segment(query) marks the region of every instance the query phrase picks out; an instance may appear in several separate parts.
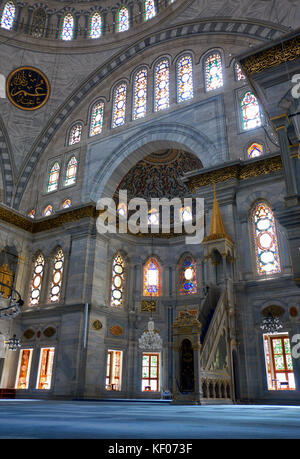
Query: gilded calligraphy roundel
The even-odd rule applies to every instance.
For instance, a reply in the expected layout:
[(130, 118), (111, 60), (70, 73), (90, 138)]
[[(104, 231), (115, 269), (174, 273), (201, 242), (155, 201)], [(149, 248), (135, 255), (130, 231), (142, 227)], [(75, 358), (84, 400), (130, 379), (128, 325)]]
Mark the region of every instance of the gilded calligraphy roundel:
[(39, 70), (32, 67), (21, 67), (11, 72), (7, 79), (6, 89), (9, 100), (17, 107), (23, 110), (35, 110), (43, 106), (48, 100), (50, 93), (50, 86), (47, 77)]

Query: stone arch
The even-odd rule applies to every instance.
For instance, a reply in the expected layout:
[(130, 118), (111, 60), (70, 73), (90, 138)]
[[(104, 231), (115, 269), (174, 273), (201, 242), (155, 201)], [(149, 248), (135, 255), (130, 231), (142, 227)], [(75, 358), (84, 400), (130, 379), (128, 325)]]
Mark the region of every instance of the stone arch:
[(200, 159), (204, 167), (218, 162), (216, 149), (212, 143), (204, 134), (200, 134), (193, 129), (186, 126), (174, 124), (155, 124), (149, 129), (148, 127), (141, 130), (138, 135), (130, 138), (121, 148), (117, 147), (113, 153), (98, 170), (93, 177), (89, 177), (89, 183), (92, 183), (91, 191), (89, 192), (91, 200), (96, 202), (102, 197), (112, 197), (115, 190), (125, 175), (136, 163), (155, 151), (167, 148), (171, 148), (180, 149), (192, 153)]

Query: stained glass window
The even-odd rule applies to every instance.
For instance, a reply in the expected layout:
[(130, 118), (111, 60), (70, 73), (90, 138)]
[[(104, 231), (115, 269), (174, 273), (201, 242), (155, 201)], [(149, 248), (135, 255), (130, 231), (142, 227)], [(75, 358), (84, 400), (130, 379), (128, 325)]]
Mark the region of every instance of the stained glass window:
[(123, 306), (124, 298), (124, 292), (125, 270), (125, 262), (123, 258), (119, 253), (113, 259), (112, 269), (112, 273), (111, 292), (110, 305), (114, 307), (119, 307)]
[(62, 207), (63, 208), (65, 209), (71, 207), (71, 199), (67, 198), (64, 202), (63, 200)]
[(41, 348), (38, 376), (37, 385), (36, 389), (45, 389), (49, 390), (51, 388), (51, 384), (53, 364), (55, 348), (51, 347), (52, 348)]
[(277, 238), (275, 222), (273, 214), (269, 206), (262, 202), (260, 202), (255, 207), (253, 211), (252, 218), (256, 257), (257, 274), (262, 275), (266, 275), (281, 272)]
[(71, 128), (69, 138), (69, 145), (73, 145), (80, 142), (81, 140), (82, 129), (82, 125), (81, 123), (77, 123)]
[(60, 248), (56, 254), (54, 260), (51, 283), (50, 289), (49, 300), (52, 303), (58, 302), (60, 298), (62, 282), (63, 269), (64, 263), (64, 256), (63, 252)]
[(90, 130), (90, 136), (93, 136), (101, 133), (102, 131), (103, 126), (104, 108), (104, 103), (101, 101), (97, 101), (93, 106), (91, 113)]
[(290, 342), (288, 334), (279, 334), (277, 335), (264, 335), (265, 358), (268, 382), (268, 390), (296, 390), (291, 352)]
[(214, 90), (219, 88), (223, 86), (223, 77), (222, 62), (221, 57), (219, 53), (213, 53), (206, 58), (205, 65), (205, 75), (206, 87), (206, 91)]
[(30, 289), (30, 296), (29, 303), (32, 305), (36, 305), (39, 303), (42, 283), (44, 268), (45, 261), (43, 255), (39, 254), (36, 258), (34, 263), (34, 267), (32, 277)]
[(117, 19), (118, 29), (117, 27), (118, 32), (122, 32), (128, 30), (129, 28), (129, 13), (128, 8), (124, 7), (121, 7), (118, 11), (117, 15)]
[(28, 214), (29, 217), (33, 219), (35, 218), (35, 209), (31, 209)]
[(118, 214), (122, 216), (122, 217), (126, 216), (127, 211), (127, 207), (125, 203), (122, 203), (118, 204), (117, 210)]
[(192, 220), (192, 211), (190, 207), (189, 206), (185, 206), (180, 209), (180, 221), (183, 222), (187, 222)]
[(110, 390), (117, 391), (121, 390), (121, 385), (122, 363), (122, 351), (113, 350), (109, 350), (107, 354), (106, 378), (106, 390)]
[(44, 210), (43, 213), (44, 216), (49, 216), (53, 213), (53, 209), (52, 205), (47, 205)]
[(161, 295), (161, 270), (159, 264), (156, 259), (152, 257), (148, 261), (144, 267), (143, 291), (143, 296), (155, 296), (157, 297)]
[(259, 127), (261, 126), (261, 119), (260, 108), (257, 99), (253, 93), (247, 92), (244, 96), (241, 102), (243, 129), (247, 130)]
[(147, 69), (145, 68), (138, 71), (135, 76), (134, 83), (134, 97), (133, 114), (133, 118), (136, 119), (144, 117), (146, 115), (147, 103)]
[(144, 11), (145, 19), (146, 21), (156, 16), (155, 4), (154, 0), (145, 0), (144, 3)]
[(177, 65), (177, 97), (178, 103), (193, 98), (193, 70), (192, 57), (189, 55), (185, 55), (178, 60)]
[(65, 178), (64, 182), (64, 186), (68, 186), (73, 185), (76, 181), (77, 172), (78, 166), (78, 162), (75, 156), (72, 156), (68, 162), (66, 170)]
[(5, 5), (2, 13), (1, 20), (1, 27), (5, 29), (10, 30), (13, 28), (15, 18), (16, 10), (15, 6), (13, 1), (8, 1)]
[(69, 41), (73, 39), (74, 27), (74, 19), (72, 14), (70, 13), (69, 13), (64, 16), (63, 22), (61, 35), (61, 39), (65, 41)]
[(98, 39), (102, 34), (102, 18), (99, 12), (95, 12), (91, 17), (90, 21), (90, 25), (89, 36), (91, 39)]
[(60, 170), (60, 166), (58, 162), (55, 162), (51, 168), (49, 173), (48, 180), (47, 192), (51, 192), (57, 190), (59, 181)]
[(114, 128), (123, 125), (125, 122), (126, 105), (126, 101), (127, 85), (124, 83), (120, 83), (115, 89), (114, 93), (113, 116), (113, 120), (112, 127)]
[(156, 65), (155, 70), (155, 111), (159, 111), (165, 109), (169, 107), (169, 63), (167, 59), (163, 59)]
[(245, 80), (246, 78), (246, 77), (241, 68), (239, 64), (237, 63), (236, 62), (234, 69), (235, 67), (235, 76), (237, 81)]
[(159, 357), (160, 357), (158, 353), (143, 353), (142, 358), (142, 391), (159, 391)]
[(261, 156), (263, 153), (263, 147), (261, 144), (257, 143), (253, 143), (248, 149), (247, 151), (247, 155), (249, 159)]
[(192, 294), (197, 293), (197, 289), (196, 268), (196, 264), (191, 256), (187, 256), (180, 264), (179, 280), (180, 288), (180, 294)]
[(32, 358), (33, 349), (22, 349), (20, 352), (19, 362), (15, 387), (17, 389), (28, 389), (29, 383), (30, 370)]

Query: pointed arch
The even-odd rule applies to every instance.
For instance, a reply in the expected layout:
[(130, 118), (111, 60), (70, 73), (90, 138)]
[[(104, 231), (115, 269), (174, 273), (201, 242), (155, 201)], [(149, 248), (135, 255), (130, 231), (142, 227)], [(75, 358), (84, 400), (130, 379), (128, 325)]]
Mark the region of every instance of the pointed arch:
[(160, 265), (158, 261), (155, 257), (150, 257), (144, 266), (143, 275), (143, 296), (157, 297), (161, 296), (161, 269)]
[(5, 3), (2, 13), (1, 18), (1, 27), (7, 30), (12, 30), (14, 25), (16, 14), (16, 8), (15, 3), (11, 0), (10, 0)]
[(76, 122), (71, 128), (69, 132), (68, 143), (68, 145), (75, 145), (75, 144), (80, 142), (81, 141), (83, 124), (79, 122)]
[(101, 133), (103, 128), (104, 112), (104, 102), (101, 100), (97, 100), (93, 105), (91, 110), (90, 123), (90, 128), (89, 133), (90, 137)]
[(117, 31), (119, 32), (123, 32), (129, 29), (129, 11), (127, 7), (123, 6), (121, 7), (120, 7), (117, 13)]
[(241, 81), (246, 79), (246, 76), (243, 71), (239, 63), (237, 62), (236, 61), (234, 65), (234, 69), (235, 77), (236, 81)]
[(47, 193), (54, 191), (56, 191), (58, 188), (60, 172), (60, 165), (58, 161), (56, 161), (51, 167), (49, 172), (48, 174)]
[(61, 39), (65, 41), (70, 41), (73, 39), (74, 31), (74, 18), (72, 14), (73, 13), (68, 12), (63, 18), (63, 20), (61, 32)]
[(144, 0), (144, 17), (145, 21), (149, 20), (156, 16), (156, 12), (155, 1), (153, 0)]
[(261, 126), (262, 122), (260, 108), (258, 101), (255, 95), (251, 91), (247, 91), (244, 95), (241, 100), (241, 106), (242, 124), (243, 130), (248, 130), (256, 128)]
[(89, 33), (89, 38), (93, 39), (97, 39), (101, 37), (102, 35), (102, 26), (103, 28), (102, 22), (102, 18), (101, 14), (97, 11), (93, 13), (90, 18)]
[(64, 255), (63, 251), (59, 246), (55, 252), (53, 260), (52, 272), (50, 288), (49, 295), (49, 302), (54, 303), (59, 302), (61, 295), (62, 282), (63, 278), (64, 260)]
[(36, 38), (39, 38), (44, 37), (45, 32), (46, 28), (46, 12), (43, 7), (39, 7), (34, 10), (31, 27), (30, 31), (30, 35)]
[(115, 307), (120, 307), (124, 306), (124, 297), (125, 277), (125, 273), (126, 265), (124, 256), (119, 252), (115, 254), (112, 263), (111, 285), (110, 294), (110, 306)]
[(253, 158), (258, 157), (264, 154), (264, 150), (263, 145), (257, 142), (253, 142), (247, 149), (247, 159), (251, 159)]
[(183, 295), (188, 294), (188, 295), (197, 293), (197, 280), (196, 263), (192, 255), (188, 254), (183, 254), (179, 261), (178, 268), (179, 295)]
[(155, 111), (159, 111), (168, 108), (169, 106), (170, 93), (169, 89), (170, 83), (170, 67), (168, 58), (163, 58), (155, 64), (154, 73), (154, 107)]
[(30, 290), (29, 303), (31, 306), (35, 306), (39, 304), (41, 292), (43, 276), (44, 272), (45, 260), (43, 255), (42, 252), (39, 252), (34, 259), (34, 264), (33, 269), (30, 286)]
[(281, 271), (277, 234), (275, 219), (271, 207), (264, 201), (257, 201), (252, 208), (251, 216), (252, 232), (254, 241), (255, 253), (256, 269), (258, 275), (272, 275)]
[(67, 164), (64, 181), (64, 186), (66, 187), (72, 185), (76, 183), (78, 166), (78, 161), (75, 155), (73, 155), (69, 160)]
[(205, 78), (205, 84), (206, 92), (217, 89), (223, 86), (223, 67), (221, 55), (218, 51), (214, 51), (205, 58), (204, 66)]

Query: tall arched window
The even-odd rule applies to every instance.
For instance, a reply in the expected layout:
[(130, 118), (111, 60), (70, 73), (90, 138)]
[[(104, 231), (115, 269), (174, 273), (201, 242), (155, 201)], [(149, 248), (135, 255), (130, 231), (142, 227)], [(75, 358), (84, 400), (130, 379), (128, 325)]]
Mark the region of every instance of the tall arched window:
[(259, 127), (261, 126), (261, 116), (260, 109), (258, 101), (256, 97), (252, 92), (248, 91), (244, 95), (243, 99), (241, 101), (242, 121), (244, 130), (247, 130)]
[(34, 267), (31, 281), (30, 290), (30, 294), (29, 303), (32, 305), (36, 305), (39, 303), (40, 299), (41, 289), (45, 262), (44, 257), (41, 252), (36, 258), (34, 262)]
[(76, 123), (71, 129), (70, 131), (68, 144), (71, 145), (73, 145), (80, 142), (81, 141), (82, 129), (82, 124), (80, 123)]
[(123, 6), (118, 10), (117, 17), (117, 31), (119, 32), (123, 32), (129, 29), (129, 13), (128, 8), (127, 8)]
[(58, 302), (60, 298), (61, 293), (62, 279), (64, 263), (64, 255), (62, 249), (58, 249), (55, 256), (53, 266), (51, 282), (50, 289), (49, 297), (49, 301), (52, 303)]
[(74, 29), (74, 18), (72, 14), (70, 13), (68, 13), (64, 16), (63, 21), (61, 35), (61, 39), (65, 41), (69, 41), (73, 39)]
[(102, 18), (99, 12), (96, 12), (91, 16), (90, 21), (89, 37), (92, 39), (96, 39), (101, 37), (102, 33)]
[(55, 162), (52, 166), (49, 173), (48, 178), (47, 192), (51, 192), (56, 190), (58, 189), (60, 170), (60, 166), (58, 162)]
[(183, 56), (178, 60), (176, 65), (177, 75), (177, 101), (180, 102), (193, 98), (193, 64), (191, 55), (188, 54)]
[(211, 54), (206, 58), (205, 63), (205, 81), (206, 91), (209, 91), (217, 89), (223, 86), (223, 75), (222, 62), (221, 55), (217, 52)]
[(104, 108), (104, 102), (100, 101), (98, 101), (92, 106), (90, 125), (90, 136), (93, 136), (101, 133), (103, 128)]
[(196, 264), (192, 256), (186, 255), (179, 265), (179, 294), (192, 294), (197, 293), (197, 281), (196, 268)]
[(235, 77), (237, 81), (245, 80), (246, 78), (246, 77), (241, 68), (239, 64), (239, 63), (236, 62), (234, 67), (235, 73)]
[(116, 254), (113, 260), (112, 269), (111, 288), (110, 305), (114, 307), (119, 307), (123, 306), (124, 300), (124, 292), (125, 270), (125, 263), (124, 259), (120, 254)]
[(261, 156), (263, 153), (263, 147), (261, 144), (254, 142), (256, 143), (251, 144), (247, 150), (247, 154), (249, 160), (250, 159)]
[(145, 21), (146, 21), (154, 17), (155, 17), (156, 13), (155, 4), (154, 0), (145, 0), (144, 3), (144, 13)]
[(278, 247), (276, 226), (272, 210), (264, 201), (257, 203), (252, 212), (252, 221), (256, 260), (257, 273), (260, 275), (268, 275), (280, 272), (281, 271)]
[(32, 24), (31, 26), (30, 33), (33, 37), (38, 38), (43, 37), (45, 32), (46, 24), (46, 13), (44, 9), (40, 7), (35, 10), (33, 14)]
[(157, 297), (161, 295), (161, 269), (159, 264), (157, 260), (152, 256), (147, 262), (144, 267), (143, 286), (143, 296), (152, 296)]
[(115, 88), (114, 92), (113, 103), (113, 114), (112, 127), (114, 128), (122, 125), (125, 123), (126, 103), (126, 99), (127, 87), (126, 83), (121, 83)]
[(68, 186), (73, 185), (76, 181), (77, 172), (78, 166), (78, 161), (75, 156), (72, 156), (69, 161), (68, 161), (65, 175), (64, 186)]
[(1, 18), (1, 27), (10, 31), (13, 27), (15, 19), (16, 11), (15, 5), (13, 1), (9, 0), (4, 6)]
[(147, 69), (143, 68), (136, 73), (134, 79), (134, 91), (133, 98), (134, 96), (133, 113), (133, 119), (138, 119), (143, 117), (146, 115), (147, 105)]
[(154, 89), (155, 97), (155, 111), (159, 111), (165, 109), (169, 107), (169, 64), (168, 60), (164, 58), (156, 64), (155, 69), (154, 76), (155, 74), (155, 79), (154, 83), (155, 85)]

